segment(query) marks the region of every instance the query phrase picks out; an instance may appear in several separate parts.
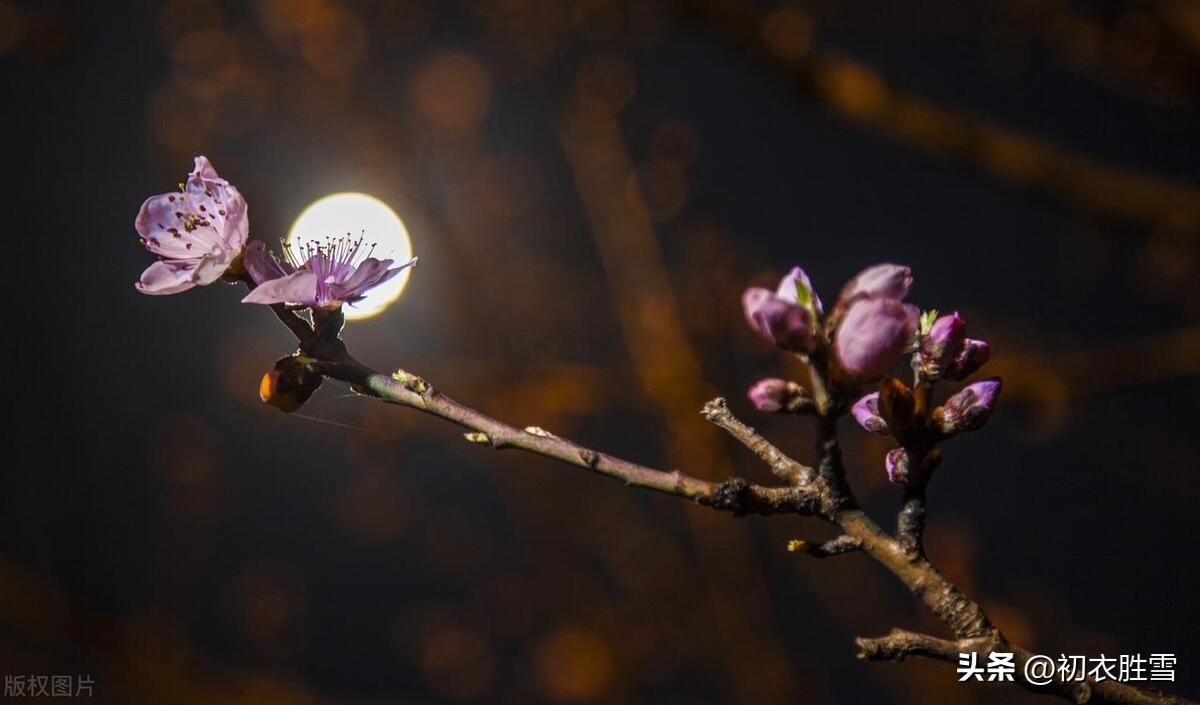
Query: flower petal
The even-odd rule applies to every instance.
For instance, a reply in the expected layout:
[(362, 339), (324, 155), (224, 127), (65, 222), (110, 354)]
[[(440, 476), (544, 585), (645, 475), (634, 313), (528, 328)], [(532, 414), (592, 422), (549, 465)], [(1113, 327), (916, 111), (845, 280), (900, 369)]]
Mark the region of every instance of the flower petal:
[(244, 266), (256, 285), (285, 276), (293, 272), (294, 268), (287, 264), (279, 261), (272, 252), (268, 251), (261, 241), (255, 240), (246, 247), (243, 260)]
[(282, 303), (292, 303), (312, 306), (317, 304), (317, 276), (308, 270), (299, 270), (291, 274), (262, 283), (241, 300), (245, 303), (271, 304)]
[(383, 283), (400, 274), (403, 270), (415, 265), (417, 258), (413, 258), (404, 264), (388, 269), (393, 261), (386, 259), (381, 261), (370, 256), (360, 264), (354, 273), (343, 283), (334, 287), (336, 297), (340, 300), (350, 302), (361, 298), (366, 291)]
[(195, 287), (197, 283), (194, 279), (197, 264), (190, 262), (174, 262), (156, 261), (143, 272), (135, 287), (141, 293), (152, 295), (168, 295), (182, 292)]

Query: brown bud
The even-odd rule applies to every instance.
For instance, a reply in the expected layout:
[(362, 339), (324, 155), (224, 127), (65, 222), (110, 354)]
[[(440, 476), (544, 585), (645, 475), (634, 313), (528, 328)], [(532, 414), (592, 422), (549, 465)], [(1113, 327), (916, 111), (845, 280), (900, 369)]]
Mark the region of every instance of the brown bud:
[(900, 380), (894, 377), (889, 377), (882, 381), (879, 388), (878, 411), (894, 437), (903, 442), (910, 438), (917, 425), (916, 412), (916, 401), (912, 391)]
[(296, 355), (282, 358), (276, 362), (273, 368), (265, 373), (260, 382), (259, 394), (262, 401), (287, 413), (292, 413), (301, 407), (321, 385), (323, 377), (312, 368), (310, 359)]

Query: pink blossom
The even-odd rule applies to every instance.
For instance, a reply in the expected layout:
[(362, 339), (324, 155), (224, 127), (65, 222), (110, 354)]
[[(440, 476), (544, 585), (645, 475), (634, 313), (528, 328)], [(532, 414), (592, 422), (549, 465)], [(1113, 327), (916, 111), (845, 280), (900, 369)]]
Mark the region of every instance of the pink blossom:
[(145, 270), (135, 286), (142, 293), (156, 295), (174, 294), (214, 282), (236, 265), (247, 240), (249, 223), (246, 202), (236, 188), (220, 177), (206, 157), (196, 156), (194, 167), (181, 191), (152, 196), (142, 204), (134, 224), (143, 245), (159, 259)]
[(286, 303), (324, 309), (336, 309), (344, 303), (353, 303), (362, 299), (368, 290), (385, 282), (416, 263), (417, 257), (394, 268), (392, 259), (378, 259), (372, 256), (373, 246), (364, 247), (362, 238), (339, 237), (328, 239), (322, 243), (313, 241), (306, 244), (303, 251), (305, 258), (303, 263), (288, 250), (287, 261), (281, 262), (259, 244), (252, 245), (246, 253), (246, 269), (257, 285), (242, 301), (248, 303), (269, 304)]

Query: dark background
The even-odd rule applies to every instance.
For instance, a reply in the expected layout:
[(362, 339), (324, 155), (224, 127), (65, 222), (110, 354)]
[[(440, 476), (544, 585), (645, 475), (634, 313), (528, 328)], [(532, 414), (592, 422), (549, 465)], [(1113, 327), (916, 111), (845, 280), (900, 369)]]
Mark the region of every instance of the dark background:
[[(257, 378), (292, 342), (269, 313), (222, 284), (164, 299), (138, 295), (131, 284), (149, 261), (131, 226), (143, 198), (173, 188), (202, 152), (249, 200), (253, 236), (274, 240), (309, 202), (332, 191), (365, 191), (390, 203), (408, 223), (421, 262), (402, 298), (380, 316), (349, 326), (345, 338), (364, 362), (416, 371), (456, 398), (520, 425), (535, 424), (631, 459), (715, 479), (739, 474), (766, 481), (765, 469), (695, 413), (708, 397), (727, 395), (737, 412), (802, 460), (813, 457), (806, 423), (754, 414), (742, 391), (759, 376), (799, 372), (744, 329), (739, 292), (802, 262), (827, 302), (858, 268), (886, 259), (912, 265), (918, 305), (963, 311), (973, 335), (990, 339), (1006, 396), (986, 431), (953, 443), (931, 492), (930, 555), (1016, 641), (1045, 654), (1175, 653), (1178, 694), (1200, 696), (1197, 570), (1200, 168), (1200, 7), (1190, 1), (813, 3), (445, 1), (47, 2), (0, 0), (0, 78), (3, 82), (4, 440), (0, 521), (0, 672), (92, 675), (96, 701), (118, 703), (600, 702), (605, 703), (1036, 702), (1013, 686), (961, 685), (945, 663), (865, 664), (854, 659), (852, 638), (900, 626), (943, 633), (894, 578), (860, 556), (819, 562), (784, 551), (788, 538), (828, 536), (815, 521), (729, 517), (531, 457), (480, 450), (438, 420), (357, 398), (328, 383), (303, 412), (344, 427), (283, 415), (257, 402)], [(889, 521), (899, 497), (882, 475), (883, 444), (844, 424), (851, 479), (875, 516)]]

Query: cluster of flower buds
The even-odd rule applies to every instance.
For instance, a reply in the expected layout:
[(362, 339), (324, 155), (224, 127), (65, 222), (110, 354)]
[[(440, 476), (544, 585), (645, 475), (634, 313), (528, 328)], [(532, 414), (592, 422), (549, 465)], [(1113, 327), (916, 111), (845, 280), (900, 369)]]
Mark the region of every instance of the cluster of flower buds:
[(924, 378), (930, 380), (942, 379), (960, 381), (972, 374), (987, 362), (990, 355), (986, 341), (967, 338), (965, 322), (958, 312), (938, 317), (934, 311), (921, 316), (921, 340), (919, 348), (919, 370)]
[[(755, 332), (780, 348), (797, 354), (815, 370), (817, 384), (832, 383), (834, 394), (842, 398), (868, 384), (879, 382), (879, 390), (860, 398), (851, 408), (852, 417), (868, 432), (894, 437), (900, 446), (889, 451), (884, 463), (890, 480), (907, 484), (913, 477), (926, 477), (941, 458), (936, 445), (961, 433), (981, 428), (994, 408), (1002, 385), (998, 377), (968, 385), (936, 408), (929, 409), (934, 383), (939, 380), (961, 381), (981, 368), (988, 360), (989, 350), (985, 341), (967, 338), (965, 321), (958, 312), (940, 316), (934, 310), (923, 314), (905, 300), (914, 281), (910, 268), (894, 264), (879, 264), (863, 270), (844, 286), (828, 315), (804, 270), (795, 266), (775, 289), (749, 288), (742, 299), (746, 320)], [(814, 390), (815, 399), (797, 382), (768, 377), (752, 384), (747, 396), (758, 410), (771, 413), (829, 412), (821, 397), (825, 390)], [(908, 352), (917, 376), (915, 390), (889, 374)]]
[(968, 385), (953, 395), (930, 413), (925, 413), (912, 390), (897, 378), (887, 378), (881, 383), (879, 391), (864, 396), (853, 405), (851, 413), (858, 424), (867, 432), (894, 437), (902, 446), (889, 451), (884, 464), (890, 481), (902, 484), (907, 482), (911, 474), (914, 454), (921, 455), (920, 463), (936, 462), (936, 455), (931, 453), (937, 444), (965, 432), (977, 430), (985, 424), (996, 405), (1002, 385), (1000, 378), (988, 379)]
[[(142, 293), (154, 295), (175, 294), (222, 279), (233, 282), (245, 281), (253, 286), (243, 302), (273, 305), (282, 304), (312, 309), (317, 334), (340, 331), (342, 305), (360, 301), (366, 292), (415, 264), (416, 258), (395, 267), (392, 259), (377, 259), (361, 238), (333, 237), (303, 245), (303, 259), (288, 251), (282, 262), (257, 240), (248, 244), (249, 222), (246, 200), (232, 184), (221, 178), (205, 156), (197, 156), (191, 172), (179, 191), (151, 196), (142, 204), (134, 224), (143, 245), (158, 258), (143, 273), (135, 286)], [(280, 360), (263, 378), (259, 394), (264, 402), (290, 413), (304, 403), (320, 384), (321, 377), (293, 357)]]
[[(808, 358), (820, 347), (827, 347), (830, 379), (844, 388), (856, 388), (879, 379), (894, 367), (914, 338), (919, 324), (919, 309), (904, 302), (913, 281), (909, 267), (892, 264), (880, 264), (862, 271), (844, 286), (831, 312), (826, 316), (822, 303), (803, 269), (795, 267), (784, 277), (775, 291), (756, 287), (745, 290), (742, 300), (746, 319), (752, 329), (765, 339), (780, 348)], [(762, 411), (793, 413), (813, 409), (814, 404), (797, 384), (774, 379), (764, 379), (756, 383), (749, 392), (750, 400)]]

